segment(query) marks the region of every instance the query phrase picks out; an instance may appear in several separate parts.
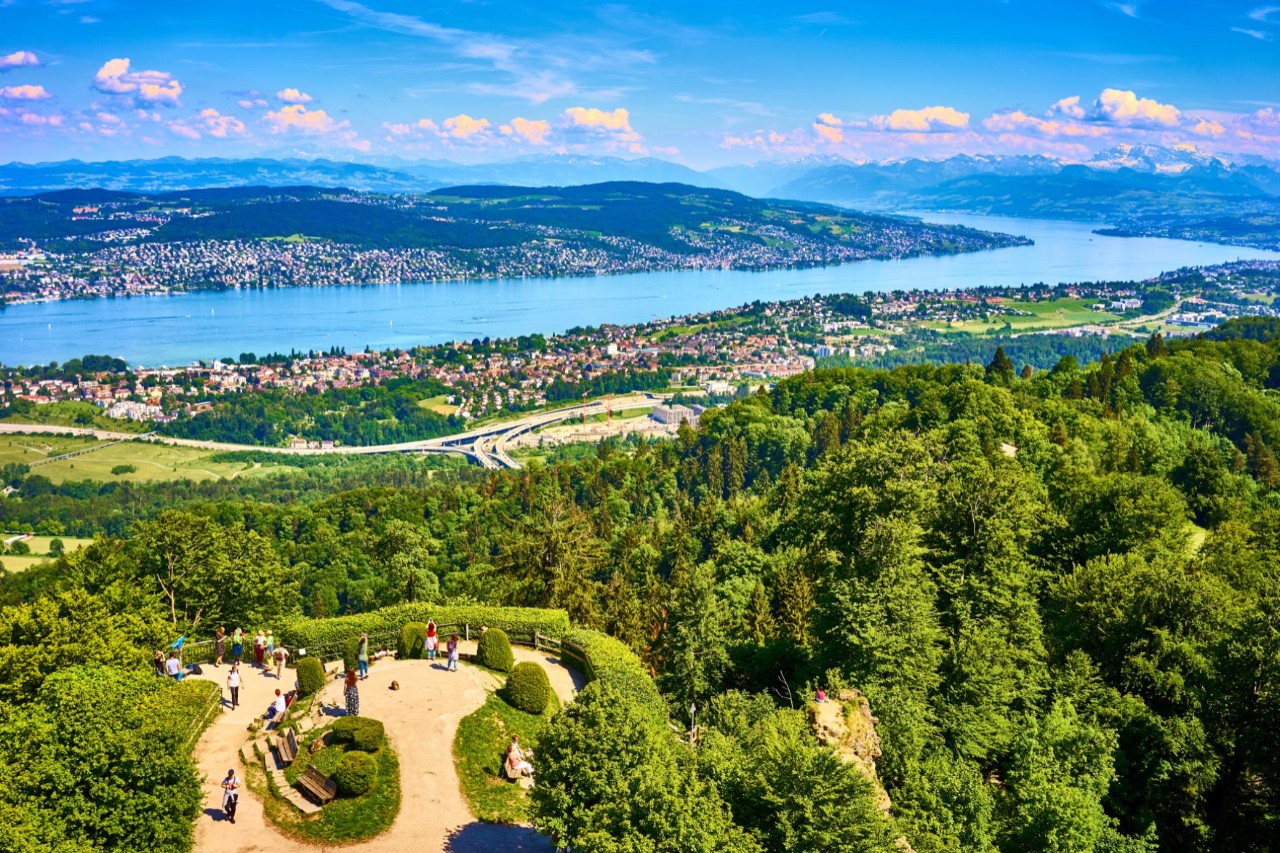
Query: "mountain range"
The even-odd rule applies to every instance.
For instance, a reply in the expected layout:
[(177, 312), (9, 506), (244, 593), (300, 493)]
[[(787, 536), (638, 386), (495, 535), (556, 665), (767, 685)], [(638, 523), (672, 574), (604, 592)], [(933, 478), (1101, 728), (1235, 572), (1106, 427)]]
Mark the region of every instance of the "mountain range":
[[(574, 186), (615, 181), (682, 184), (714, 189), (729, 189), (753, 196), (819, 202), (875, 211), (954, 211), (1103, 222), (1123, 227), (1178, 233), (1188, 216), (1211, 216), (1225, 220), (1253, 217), (1249, 233), (1266, 233), (1273, 221), (1280, 222), (1280, 162), (1251, 158), (1233, 161), (1186, 146), (1119, 145), (1078, 163), (1039, 155), (958, 155), (943, 159), (907, 158), (860, 162), (826, 155), (697, 171), (662, 159), (542, 155), (482, 164), (372, 157), (365, 162), (347, 162), (297, 155), (243, 159), (161, 159), (99, 162), (67, 161), (53, 163), (0, 165), (0, 196), (20, 196), (63, 189), (93, 187), (147, 193), (204, 188), (259, 186), (308, 186), (388, 193), (420, 193), (457, 185)], [(1196, 239), (1215, 239), (1214, 233), (1196, 226)], [(1239, 230), (1225, 229), (1226, 242), (1238, 242)]]

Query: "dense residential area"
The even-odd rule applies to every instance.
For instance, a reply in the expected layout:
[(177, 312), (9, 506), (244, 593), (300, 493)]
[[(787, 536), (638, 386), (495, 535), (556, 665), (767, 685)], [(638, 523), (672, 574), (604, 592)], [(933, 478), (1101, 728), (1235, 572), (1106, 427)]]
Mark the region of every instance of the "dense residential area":
[[(1158, 334), (1167, 339), (1200, 334), (1233, 317), (1276, 315), (1274, 303), (1280, 284), (1280, 262), (1258, 261), (1164, 274), (1146, 282), (1094, 283), (968, 291), (916, 291), (879, 294), (818, 296), (669, 318), (631, 326), (606, 325), (500, 340), (476, 339), (407, 350), (273, 354), (242, 353), (191, 365), (132, 367), (115, 358), (89, 357), (56, 367), (9, 368), (4, 371), (3, 418), (40, 420), (43, 409), (54, 403), (91, 403), (107, 418), (148, 424), (186, 437), (282, 444), (293, 439), (371, 444), (391, 438), (415, 439), (447, 434), (476, 419), (576, 401), (582, 397), (649, 389), (673, 389), (688, 397), (726, 398), (823, 365), (892, 365), (952, 357), (984, 361), (999, 344), (1021, 368), (1048, 369), (1064, 354), (1088, 360)], [(264, 434), (262, 422), (272, 406), (307, 412)], [(361, 410), (382, 425), (354, 426), (350, 414)], [(92, 424), (92, 409), (70, 415)]]

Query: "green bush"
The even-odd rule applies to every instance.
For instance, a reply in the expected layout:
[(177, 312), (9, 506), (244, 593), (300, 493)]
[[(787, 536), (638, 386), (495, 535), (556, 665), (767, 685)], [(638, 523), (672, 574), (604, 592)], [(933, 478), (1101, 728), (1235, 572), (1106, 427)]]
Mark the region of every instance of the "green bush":
[(345, 744), (353, 742), (356, 731), (360, 725), (363, 718), (357, 717), (344, 716), (337, 719), (332, 726), (333, 742), (337, 744)]
[(300, 696), (310, 696), (319, 692), (325, 686), (326, 676), (322, 662), (317, 657), (304, 657), (297, 663), (296, 674)]
[(476, 656), (477, 662), (488, 668), (501, 672), (509, 672), (515, 663), (508, 636), (501, 628), (490, 628), (479, 638)]
[(408, 622), (401, 628), (398, 652), (401, 659), (420, 659), (424, 657), (427, 626), (425, 622)]
[[(314, 619), (300, 616), (288, 617), (280, 621), (276, 634), (279, 640), (291, 648), (301, 646), (316, 654), (330, 649), (347, 651), (347, 643), (363, 632), (373, 635), (397, 633), (406, 623), (434, 618), (446, 638), (454, 625), (470, 624), (475, 631), (481, 625), (499, 628), (522, 641), (531, 640), (534, 631), (553, 637), (562, 636), (571, 626), (564, 610), (469, 605), (461, 606), (437, 606), (421, 603), (411, 603), (353, 615), (326, 619)], [(347, 664), (354, 666), (355, 661), (353, 652)]]
[(380, 721), (368, 718), (358, 717), (359, 725), (355, 728), (352, 745), (355, 750), (369, 753), (377, 752), (386, 742), (384, 725)]
[(551, 700), (551, 685), (545, 670), (539, 664), (527, 661), (516, 664), (509, 677), (502, 697), (514, 707), (530, 714), (542, 714)]
[[(346, 641), (343, 646), (343, 650), (344, 670), (357, 670), (358, 666), (359, 640), (359, 635), (357, 634)], [(372, 654), (370, 658), (372, 663)]]
[[(573, 629), (565, 633), (561, 639), (570, 645), (564, 649), (563, 659), (566, 664), (580, 669), (589, 681), (603, 680), (623, 693), (638, 706), (651, 709), (665, 716), (667, 712), (665, 703), (657, 687), (644, 665), (631, 649), (613, 637), (587, 629)], [(582, 658), (575, 652), (573, 647), (581, 648)]]
[(366, 793), (372, 787), (377, 776), (377, 764), (374, 756), (366, 752), (355, 750), (344, 753), (332, 775), (340, 796), (353, 797)]

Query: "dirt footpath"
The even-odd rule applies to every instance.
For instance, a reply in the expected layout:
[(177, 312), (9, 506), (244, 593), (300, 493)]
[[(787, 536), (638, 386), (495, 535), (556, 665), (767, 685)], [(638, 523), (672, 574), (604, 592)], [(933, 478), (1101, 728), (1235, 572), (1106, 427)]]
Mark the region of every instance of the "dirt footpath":
[[(550, 842), (528, 828), (484, 824), (473, 820), (460, 791), (452, 754), (452, 742), (461, 719), (479, 708), (500, 681), (485, 671), (462, 663), (457, 673), (446, 672), (442, 662), (385, 660), (374, 663), (367, 680), (360, 683), (361, 715), (381, 720), (400, 761), (402, 798), (400, 814), (388, 832), (368, 842), (334, 848), (297, 842), (281, 834), (266, 820), (259, 797), (242, 787), (235, 825), (222, 820), (220, 782), (230, 767), (245, 776), (238, 751), (249, 740), (248, 725), (266, 710), (277, 686), (293, 688), (292, 670), (286, 670), (284, 683), (251, 667), (242, 667), (241, 705), (236, 711), (225, 709), (205, 733), (195, 751), (195, 759), (205, 778), (205, 809), (197, 819), (194, 850), (200, 853), (314, 853), (319, 850), (388, 851), (467, 853), (502, 850), (517, 853), (551, 853)], [(569, 701), (582, 683), (580, 675), (533, 649), (513, 647), (516, 660), (542, 663), (561, 701)], [(326, 703), (341, 702), (341, 682), (331, 680), (321, 697)], [(204, 666), (205, 678), (220, 680), (224, 688), (228, 667)], [(400, 683), (398, 692), (388, 689), (392, 679)], [(462, 645), (463, 652), (474, 651), (473, 643)]]

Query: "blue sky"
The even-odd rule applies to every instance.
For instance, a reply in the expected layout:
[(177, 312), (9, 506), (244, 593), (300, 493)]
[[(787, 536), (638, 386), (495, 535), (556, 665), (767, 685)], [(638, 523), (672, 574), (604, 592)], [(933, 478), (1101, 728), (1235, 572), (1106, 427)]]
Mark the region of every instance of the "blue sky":
[(164, 4), (107, 0), (0, 0), (0, 161), (305, 154), (359, 160), (393, 157), (482, 161), (544, 152), (664, 157), (698, 167), (831, 154), (854, 159), (970, 153), (1043, 153), (1077, 160), (1120, 142), (1143, 142), (1280, 158), (1280, 0), (1247, 3), (1071, 0), (900, 0), (890, 3), (649, 2), (642, 5), (488, 1), (312, 0)]

